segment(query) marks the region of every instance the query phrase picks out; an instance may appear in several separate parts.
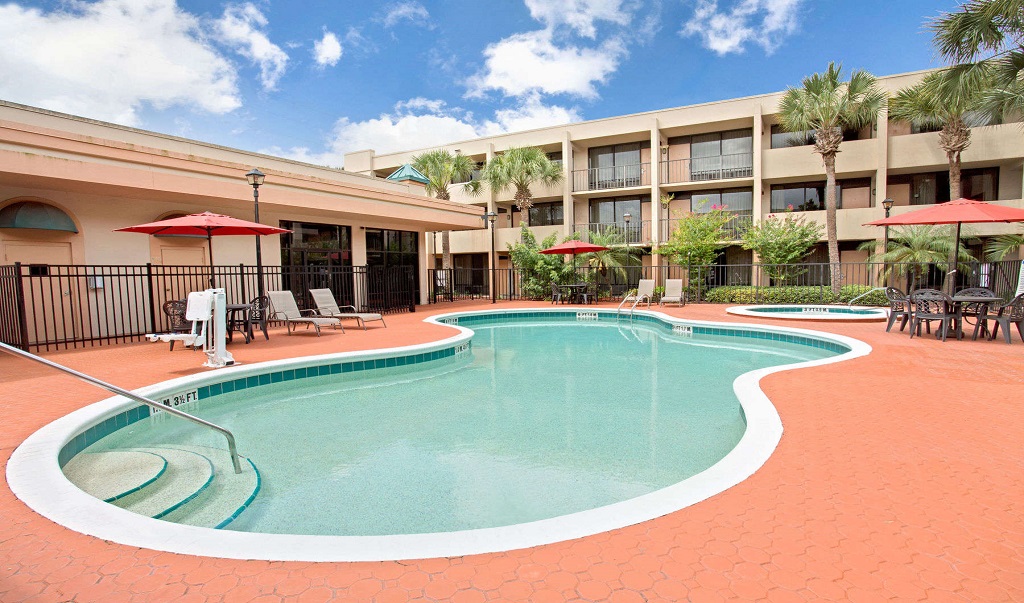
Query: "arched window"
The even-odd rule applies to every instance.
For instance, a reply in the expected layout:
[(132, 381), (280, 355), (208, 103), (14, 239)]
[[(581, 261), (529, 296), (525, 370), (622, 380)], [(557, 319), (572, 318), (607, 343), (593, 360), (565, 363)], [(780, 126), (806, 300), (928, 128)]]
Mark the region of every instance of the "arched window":
[(9, 205), (0, 210), (0, 228), (49, 230), (78, 233), (78, 230), (72, 218), (62, 210), (54, 206), (36, 201), (21, 201)]

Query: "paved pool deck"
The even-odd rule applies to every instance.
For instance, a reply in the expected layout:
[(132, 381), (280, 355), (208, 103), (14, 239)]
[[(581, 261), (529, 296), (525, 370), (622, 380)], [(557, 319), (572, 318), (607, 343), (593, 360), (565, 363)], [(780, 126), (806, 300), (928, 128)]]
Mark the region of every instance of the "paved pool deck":
[[(873, 353), (847, 362), (772, 374), (760, 384), (780, 413), (785, 431), (775, 454), (750, 479), (701, 503), (642, 524), (571, 541), (503, 553), (400, 562), (334, 563), (242, 561), (197, 557), (122, 546), (69, 531), (32, 512), (3, 484), (0, 488), (0, 600), (4, 603), (233, 602), (420, 601), (613, 601), (773, 601), (1024, 601), (1024, 342), (948, 341), (884, 331), (884, 323), (828, 323), (729, 316), (722, 305), (689, 305), (664, 311), (685, 318), (810, 328), (854, 337), (872, 345)], [(107, 397), (107, 393), (23, 360), (0, 354), (0, 460), (5, 465), (15, 447), (36, 429), (73, 410)], [(450, 335), (450, 328), (421, 322), (429, 314), (457, 310), (536, 307), (548, 304), (463, 302), (418, 308), (417, 313), (387, 316), (388, 328), (287, 335), (279, 328), (271, 331), (271, 340), (230, 346), (237, 360), (248, 363), (295, 356), (423, 343)], [(142, 343), (46, 353), (48, 358), (129, 389), (202, 371), (200, 354)]]

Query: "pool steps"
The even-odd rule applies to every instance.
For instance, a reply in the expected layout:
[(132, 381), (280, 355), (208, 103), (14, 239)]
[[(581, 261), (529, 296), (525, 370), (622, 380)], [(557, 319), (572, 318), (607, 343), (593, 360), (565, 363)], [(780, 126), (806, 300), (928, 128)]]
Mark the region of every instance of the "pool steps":
[(142, 515), (200, 527), (221, 528), (227, 525), (246, 509), (258, 492), (261, 483), (258, 471), (250, 459), (242, 458), (242, 474), (235, 473), (230, 459), (223, 450), (193, 445), (177, 445), (79, 454), (64, 467), (65, 476), (86, 492), (122, 508)]

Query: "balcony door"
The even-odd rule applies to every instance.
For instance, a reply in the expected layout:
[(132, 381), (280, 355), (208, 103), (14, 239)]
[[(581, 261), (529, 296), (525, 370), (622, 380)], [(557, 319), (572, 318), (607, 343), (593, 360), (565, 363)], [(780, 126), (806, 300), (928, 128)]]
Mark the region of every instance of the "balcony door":
[(639, 186), (641, 182), (641, 143), (626, 144), (592, 148), (589, 153), (590, 183), (590, 189), (600, 189)]

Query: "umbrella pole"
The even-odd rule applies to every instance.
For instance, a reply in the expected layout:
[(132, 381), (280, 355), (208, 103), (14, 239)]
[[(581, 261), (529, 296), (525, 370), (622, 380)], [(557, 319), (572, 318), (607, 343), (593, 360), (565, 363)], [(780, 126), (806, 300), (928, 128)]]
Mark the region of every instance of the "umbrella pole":
[(961, 222), (957, 222), (956, 227), (955, 244), (950, 252), (947, 273), (949, 295), (953, 295), (956, 287), (956, 277), (959, 254), (959, 249), (961, 237)]
[(210, 265), (210, 277), (209, 282), (211, 288), (215, 288), (214, 273), (214, 266), (212, 244), (212, 235), (210, 230), (207, 230), (208, 245)]

